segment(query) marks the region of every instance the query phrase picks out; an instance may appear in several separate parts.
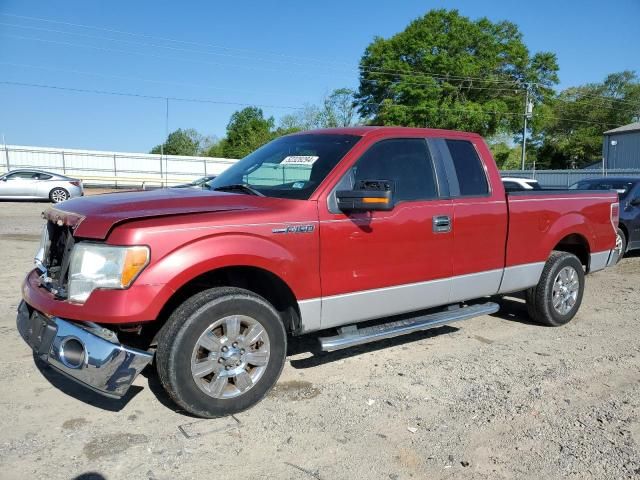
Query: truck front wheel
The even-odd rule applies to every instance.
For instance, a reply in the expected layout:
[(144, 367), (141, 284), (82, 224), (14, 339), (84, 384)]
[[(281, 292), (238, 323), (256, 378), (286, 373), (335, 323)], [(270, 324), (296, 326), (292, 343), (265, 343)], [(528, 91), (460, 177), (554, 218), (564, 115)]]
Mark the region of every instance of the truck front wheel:
[(560, 326), (569, 322), (575, 315), (579, 309), (583, 296), (585, 279), (583, 267), (579, 259), (573, 254), (560, 251), (553, 251), (546, 263), (538, 284), (526, 291), (526, 299), (529, 316), (538, 323), (549, 326)]
[(249, 408), (261, 400), (276, 382), (283, 368), (286, 352), (286, 332), (277, 311), (266, 300), (250, 291), (238, 288), (223, 287), (210, 289), (194, 295), (177, 308), (160, 331), (156, 356), (158, 374), (165, 390), (176, 403), (190, 413), (205, 418), (219, 417), (233, 414)]

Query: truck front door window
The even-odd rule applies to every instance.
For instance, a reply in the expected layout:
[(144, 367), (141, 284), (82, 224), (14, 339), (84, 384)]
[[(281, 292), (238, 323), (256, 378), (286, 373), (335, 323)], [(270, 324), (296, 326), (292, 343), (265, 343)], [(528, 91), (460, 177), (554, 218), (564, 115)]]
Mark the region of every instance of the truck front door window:
[(396, 203), (404, 201), (426, 200), (437, 198), (437, 185), (431, 159), (424, 139), (413, 138), (385, 140), (377, 143), (364, 153), (353, 168), (354, 184), (362, 180), (391, 180), (394, 185), (394, 198)]

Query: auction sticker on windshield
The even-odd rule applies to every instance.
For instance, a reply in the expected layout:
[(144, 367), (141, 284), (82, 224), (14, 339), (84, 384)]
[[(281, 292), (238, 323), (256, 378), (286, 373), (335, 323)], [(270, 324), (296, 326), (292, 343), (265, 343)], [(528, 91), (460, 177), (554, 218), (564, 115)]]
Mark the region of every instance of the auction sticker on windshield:
[(282, 160), (281, 165), (285, 164), (292, 165), (312, 165), (320, 158), (317, 156), (287, 156)]

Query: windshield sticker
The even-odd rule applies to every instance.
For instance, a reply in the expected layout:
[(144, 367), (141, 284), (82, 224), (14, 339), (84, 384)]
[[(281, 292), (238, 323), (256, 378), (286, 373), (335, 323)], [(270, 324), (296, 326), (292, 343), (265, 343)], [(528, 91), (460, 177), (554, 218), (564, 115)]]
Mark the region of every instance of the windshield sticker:
[(320, 158), (317, 156), (287, 156), (282, 160), (281, 165), (312, 165)]

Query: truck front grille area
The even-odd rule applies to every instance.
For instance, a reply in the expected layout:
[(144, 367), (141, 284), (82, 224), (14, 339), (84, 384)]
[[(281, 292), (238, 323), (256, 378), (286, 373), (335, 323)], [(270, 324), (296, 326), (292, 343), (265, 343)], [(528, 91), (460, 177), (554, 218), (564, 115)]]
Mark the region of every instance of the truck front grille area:
[(41, 281), (41, 285), (53, 293), (56, 297), (63, 298), (67, 297), (68, 272), (70, 261), (71, 252), (75, 241), (73, 236), (71, 227), (49, 220), (43, 230), (43, 247), (42, 258), (39, 266), (42, 272)]

